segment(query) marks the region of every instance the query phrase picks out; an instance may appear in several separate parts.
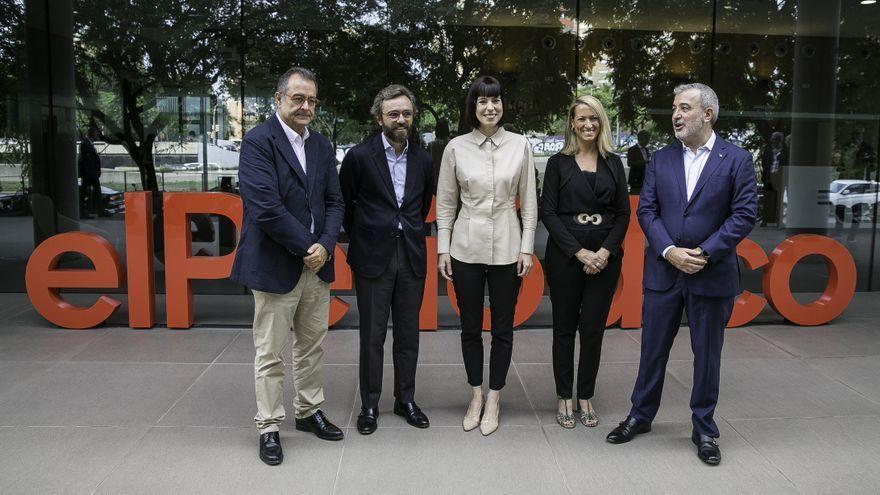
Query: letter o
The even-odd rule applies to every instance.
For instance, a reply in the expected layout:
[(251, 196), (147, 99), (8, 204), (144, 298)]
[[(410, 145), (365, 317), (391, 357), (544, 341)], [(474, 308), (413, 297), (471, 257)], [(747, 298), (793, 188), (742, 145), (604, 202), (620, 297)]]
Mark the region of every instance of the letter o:
[[(808, 234), (801, 234), (786, 239), (775, 248), (770, 256), (769, 268), (765, 271), (762, 284), (765, 296), (773, 308), (786, 319), (799, 325), (808, 326), (824, 324), (841, 315), (854, 296), (856, 281), (856, 268), (853, 258), (846, 248), (833, 239), (823, 236)], [(800, 260), (809, 255), (818, 255), (824, 258), (829, 274), (827, 286), (818, 299), (803, 306), (795, 300), (790, 289), (790, 278), (793, 268)]]

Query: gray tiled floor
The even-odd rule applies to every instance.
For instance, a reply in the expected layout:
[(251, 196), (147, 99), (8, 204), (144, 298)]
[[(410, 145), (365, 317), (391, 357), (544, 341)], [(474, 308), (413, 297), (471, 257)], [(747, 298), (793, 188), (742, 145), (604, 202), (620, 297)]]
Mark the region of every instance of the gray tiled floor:
[[(343, 442), (325, 442), (294, 429), (292, 410), (281, 427), (286, 462), (272, 469), (257, 459), (257, 438), (253, 426), (253, 345), (249, 328), (219, 317), (192, 330), (131, 330), (118, 326), (82, 331), (58, 330), (41, 321), (19, 295), (9, 295), (0, 319), (0, 493), (530, 493), (875, 493), (880, 491), (880, 472), (875, 468), (880, 446), (880, 295), (861, 293), (846, 316), (823, 327), (803, 328), (773, 320), (727, 332), (723, 356), (721, 393), (717, 411), (724, 461), (715, 469), (698, 462), (689, 439), (689, 399), (692, 367), (688, 328), (682, 327), (671, 354), (662, 405), (651, 432), (624, 446), (608, 445), (603, 438), (626, 413), (638, 365), (641, 330), (611, 330), (606, 333), (594, 404), (602, 419), (599, 428), (562, 430), (554, 421), (556, 391), (551, 364), (551, 330), (522, 329), (516, 334), (514, 358), (502, 400), (501, 429), (490, 437), (460, 430), (469, 392), (461, 362), (459, 333), (453, 330), (422, 333), (416, 398), (433, 422), (428, 430), (414, 430), (392, 412), (393, 371), (389, 331), (379, 431), (366, 438), (352, 428), (360, 403), (358, 388), (358, 331), (334, 330), (326, 337), (325, 412), (347, 432)], [(289, 365), (284, 387), (287, 405), (294, 392)], [(239, 299), (228, 307), (229, 317), (249, 308)], [(222, 296), (211, 296), (221, 306)]]

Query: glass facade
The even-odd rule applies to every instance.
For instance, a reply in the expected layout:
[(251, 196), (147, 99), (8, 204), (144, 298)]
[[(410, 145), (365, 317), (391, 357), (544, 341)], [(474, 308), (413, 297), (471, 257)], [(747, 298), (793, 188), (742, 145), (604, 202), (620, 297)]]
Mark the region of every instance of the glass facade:
[[(760, 190), (760, 223), (750, 237), (769, 254), (784, 239), (803, 232), (833, 237), (850, 251), (858, 269), (857, 291), (880, 288), (876, 215), (878, 184), (880, 5), (851, 0), (702, 0), (646, 1), (400, 0), (348, 2), (257, 0), (203, 0), (136, 2), (101, 0), (0, 0), (0, 292), (24, 292), (24, 266), (33, 247), (56, 232), (85, 231), (103, 235), (120, 253), (125, 253), (123, 191), (237, 191), (238, 151), (243, 134), (273, 113), (272, 98), (277, 77), (293, 64), (310, 68), (318, 74), (321, 105), (313, 127), (333, 140), (340, 160), (349, 148), (375, 129), (368, 112), (376, 90), (389, 83), (403, 83), (416, 92), (421, 112), (417, 124), (420, 142), (437, 157), (449, 137), (468, 131), (463, 110), (466, 87), (478, 74), (498, 76), (505, 89), (505, 122), (531, 140), (540, 177), (547, 159), (561, 148), (567, 106), (577, 93), (599, 96), (610, 114), (614, 147), (623, 157), (640, 129), (652, 132), (651, 148), (659, 149), (672, 138), (670, 112), (674, 85), (698, 80), (715, 88), (722, 105), (716, 131), (753, 153)], [(234, 248), (234, 228), (225, 220), (205, 215), (192, 220), (194, 253), (217, 256)], [(790, 280), (793, 292), (814, 292), (824, 289), (829, 276), (822, 259), (812, 256), (799, 263)], [(227, 281), (200, 281), (194, 285), (196, 292), (242, 294), (246, 290)], [(157, 290), (163, 291), (160, 193), (156, 195)], [(760, 271), (743, 270), (744, 288), (760, 293)], [(541, 226), (536, 244), (541, 259), (547, 235)], [(70, 255), (61, 262), (77, 267), (88, 262)]]

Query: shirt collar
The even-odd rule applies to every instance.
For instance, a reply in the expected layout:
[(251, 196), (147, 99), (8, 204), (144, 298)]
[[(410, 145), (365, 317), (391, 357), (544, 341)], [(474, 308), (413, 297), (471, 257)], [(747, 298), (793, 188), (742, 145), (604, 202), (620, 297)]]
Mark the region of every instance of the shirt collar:
[(283, 130), (289, 141), (293, 142), (301, 139), (303, 143), (309, 138), (310, 134), (308, 127), (305, 128), (303, 134), (301, 135), (295, 131), (285, 123), (278, 113), (276, 111), (276, 116), (278, 120), (281, 125)]
[(500, 146), (507, 132), (502, 126), (499, 126), (496, 132), (490, 137), (485, 136), (478, 128), (473, 129), (471, 136), (477, 146), (482, 146), (487, 141), (491, 142), (495, 147)]
[[(387, 139), (384, 132), (380, 132), (382, 142), (384, 148), (386, 152), (390, 149), (395, 153), (395, 156), (397, 156), (396, 152), (391, 144)], [(400, 156), (406, 155), (408, 151), (409, 140), (407, 140), (403, 151)]]
[[(714, 131), (712, 131), (711, 135), (705, 144), (701, 146), (697, 149), (697, 154), (702, 150), (706, 150), (711, 151), (714, 146), (716, 139), (716, 135)], [(690, 151), (690, 149), (682, 140), (683, 151), (685, 152)]]

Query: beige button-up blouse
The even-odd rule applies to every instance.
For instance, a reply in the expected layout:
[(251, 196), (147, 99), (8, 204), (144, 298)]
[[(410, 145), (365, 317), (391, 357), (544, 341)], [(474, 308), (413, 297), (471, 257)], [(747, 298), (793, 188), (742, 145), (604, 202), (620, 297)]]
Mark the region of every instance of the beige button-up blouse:
[[(438, 254), (448, 253), (457, 260), (468, 263), (499, 265), (517, 263), (519, 253), (532, 253), (537, 219), (537, 198), (534, 162), (529, 142), (524, 136), (499, 128), (493, 136), (487, 137), (478, 130), (452, 139), (444, 150), (439, 175), (436, 198), (436, 214), (438, 230)], [(516, 197), (520, 198), (522, 226), (516, 212)], [(456, 219), (456, 212), (459, 198), (463, 206)]]

